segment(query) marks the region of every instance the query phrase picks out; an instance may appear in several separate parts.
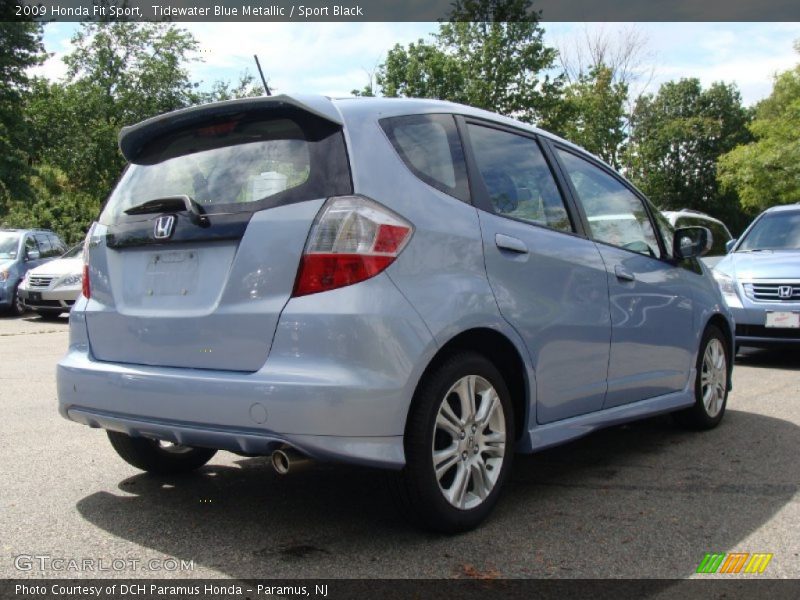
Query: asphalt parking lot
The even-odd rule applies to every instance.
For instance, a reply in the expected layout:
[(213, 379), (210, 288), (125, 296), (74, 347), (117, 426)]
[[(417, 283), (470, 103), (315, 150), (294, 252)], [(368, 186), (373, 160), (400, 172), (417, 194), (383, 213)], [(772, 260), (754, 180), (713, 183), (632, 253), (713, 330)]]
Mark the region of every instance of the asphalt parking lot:
[[(477, 531), (455, 537), (436, 536), (411, 529), (395, 512), (379, 471), (322, 464), (282, 478), (274, 473), (266, 458), (246, 458), (221, 452), (197, 475), (158, 479), (141, 474), (117, 457), (102, 432), (68, 422), (57, 414), (54, 369), (67, 344), (67, 318), (49, 323), (30, 313), (20, 318), (0, 317), (0, 438), (3, 442), (0, 475), (0, 577), (318, 577), (431, 578), (450, 577), (685, 578), (693, 575), (705, 552), (766, 552), (774, 555), (762, 577), (800, 577), (800, 459), (800, 351), (747, 351), (738, 358), (726, 418), (718, 429), (700, 434), (681, 430), (667, 416), (603, 431), (566, 446), (516, 460), (512, 480), (491, 519)], [(58, 559), (94, 560), (94, 568), (76, 572)]]

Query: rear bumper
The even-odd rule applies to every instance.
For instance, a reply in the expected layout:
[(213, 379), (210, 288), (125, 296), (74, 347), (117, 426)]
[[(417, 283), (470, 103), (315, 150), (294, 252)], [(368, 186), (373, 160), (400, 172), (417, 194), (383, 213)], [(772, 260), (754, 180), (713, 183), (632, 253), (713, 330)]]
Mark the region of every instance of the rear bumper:
[(435, 350), (434, 341), (414, 310), (386, 277), (379, 276), (368, 282), (314, 296), (290, 300), (283, 312), (266, 365), (254, 373), (123, 364), (97, 361), (92, 357), (85, 327), (84, 299), (79, 300), (72, 312), (70, 350), (57, 367), (59, 412), (67, 418), (87, 425), (191, 445), (260, 454), (266, 454), (286, 443), (315, 458), (399, 469), (404, 465), (403, 435), (409, 403), (422, 370)]

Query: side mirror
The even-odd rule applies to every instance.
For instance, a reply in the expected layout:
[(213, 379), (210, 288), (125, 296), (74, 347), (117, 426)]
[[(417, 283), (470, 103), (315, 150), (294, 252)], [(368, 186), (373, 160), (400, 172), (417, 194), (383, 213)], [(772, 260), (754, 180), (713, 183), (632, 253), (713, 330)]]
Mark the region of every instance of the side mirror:
[(686, 259), (696, 257), (700, 257), (708, 253), (713, 244), (713, 237), (711, 231), (704, 227), (695, 226), (691, 227), (680, 228), (675, 231), (673, 241), (674, 257), (678, 259)]
[(26, 260), (38, 260), (40, 257), (40, 251), (35, 249), (31, 249), (26, 251)]
[(737, 237), (726, 242), (725, 247), (726, 253), (730, 253), (733, 248), (736, 244), (738, 240)]

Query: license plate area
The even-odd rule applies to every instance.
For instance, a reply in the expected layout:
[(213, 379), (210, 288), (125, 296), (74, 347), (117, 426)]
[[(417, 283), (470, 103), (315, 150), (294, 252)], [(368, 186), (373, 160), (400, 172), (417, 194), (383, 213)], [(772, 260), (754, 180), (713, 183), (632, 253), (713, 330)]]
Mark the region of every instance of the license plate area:
[(175, 296), (187, 296), (195, 293), (197, 287), (199, 268), (199, 259), (197, 250), (170, 250), (152, 253), (148, 258), (143, 280), (144, 295), (150, 297)]
[(786, 312), (766, 312), (765, 328), (775, 328), (796, 329), (800, 328), (800, 313)]
[(41, 292), (29, 292), (28, 295), (29, 300), (33, 302), (38, 302), (42, 300), (42, 297)]

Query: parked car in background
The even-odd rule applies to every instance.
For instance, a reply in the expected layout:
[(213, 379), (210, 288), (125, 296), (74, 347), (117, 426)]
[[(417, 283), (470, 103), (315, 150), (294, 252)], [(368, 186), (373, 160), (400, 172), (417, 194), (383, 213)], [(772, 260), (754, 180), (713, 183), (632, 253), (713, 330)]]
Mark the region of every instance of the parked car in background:
[(66, 246), (56, 234), (48, 230), (10, 229), (1, 229), (0, 234), (0, 309), (8, 311), (14, 314), (21, 314), (26, 309), (18, 294), (19, 287), (26, 273), (30, 270), (53, 259), (66, 251)]
[(718, 263), (726, 254), (726, 245), (732, 238), (731, 233), (723, 222), (702, 212), (690, 209), (683, 209), (676, 211), (662, 211), (662, 213), (674, 228), (682, 227), (699, 226), (707, 227), (711, 232), (713, 239), (711, 248), (708, 253), (702, 259), (707, 266), (712, 267)]
[(64, 312), (68, 312), (81, 292), (81, 288), (83, 265), (83, 245), (77, 245), (58, 258), (28, 271), (19, 287), (18, 293), (20, 298), (26, 307), (36, 312), (43, 318), (47, 319), (57, 317)]
[(752, 346), (765, 346), (800, 343), (800, 205), (787, 205), (770, 208), (757, 217), (740, 238), (729, 243), (730, 253), (715, 266), (713, 273), (735, 318), (737, 345)]
[(203, 466), (218, 449), (270, 456), (278, 473), (292, 472), (296, 460), (318, 459), (371, 465), (392, 471), (397, 500), (425, 526), (450, 533), (474, 527), (489, 514), (509, 473), (514, 452), (529, 453), (571, 440), (602, 427), (669, 411), (690, 427), (709, 430), (723, 419), (732, 368), (733, 324), (715, 281), (695, 258), (708, 250), (711, 234), (702, 226), (673, 230), (642, 195), (619, 174), (577, 146), (531, 126), (485, 111), (441, 101), (379, 98), (340, 99), (283, 95), (215, 103), (160, 116), (122, 130), (119, 146), (129, 165), (86, 238), (83, 292), (70, 314), (70, 346), (57, 371), (60, 414), (76, 422), (105, 429), (118, 455), (135, 467), (153, 473), (179, 473)]

